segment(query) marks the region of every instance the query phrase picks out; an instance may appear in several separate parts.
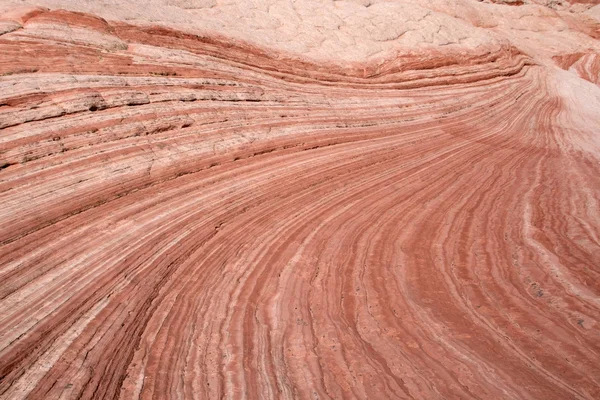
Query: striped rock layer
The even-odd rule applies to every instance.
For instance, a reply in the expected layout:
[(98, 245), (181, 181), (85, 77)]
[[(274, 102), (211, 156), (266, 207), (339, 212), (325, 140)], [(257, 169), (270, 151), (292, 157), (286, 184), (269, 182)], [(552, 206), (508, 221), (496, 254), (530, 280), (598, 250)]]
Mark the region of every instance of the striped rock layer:
[(203, 398), (600, 399), (600, 119), (597, 53), (566, 55), (554, 60), (567, 71), (546, 67), (507, 43), (468, 50), (402, 52), (379, 63), (319, 63), (216, 35), (195, 35), (164, 27), (133, 25), (75, 12), (34, 10), (17, 22), (6, 20), (0, 25), (0, 299), (0, 399), (130, 399)]

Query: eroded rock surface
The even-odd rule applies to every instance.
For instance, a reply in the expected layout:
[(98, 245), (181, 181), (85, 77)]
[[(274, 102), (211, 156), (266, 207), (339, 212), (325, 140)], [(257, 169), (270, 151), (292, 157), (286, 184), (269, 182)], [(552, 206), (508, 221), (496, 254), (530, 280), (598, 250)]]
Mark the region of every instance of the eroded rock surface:
[(281, 1), (253, 2), (176, 0), (79, 2), (52, 0), (37, 2), (0, 2), (0, 384), (1, 399), (327, 398), (478, 399), (596, 399), (600, 397), (600, 8), (597, 1)]

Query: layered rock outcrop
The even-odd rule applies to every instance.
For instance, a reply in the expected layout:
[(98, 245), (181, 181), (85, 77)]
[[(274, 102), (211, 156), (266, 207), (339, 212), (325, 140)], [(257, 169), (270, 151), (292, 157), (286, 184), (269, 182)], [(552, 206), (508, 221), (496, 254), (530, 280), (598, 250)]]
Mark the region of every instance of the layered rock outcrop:
[(106, 398), (485, 398), (594, 399), (600, 397), (600, 57), (598, 7), (590, 2), (512, 2), (513, 6), (474, 1), (274, 2), (249, 5), (247, 14), (237, 2), (153, 0), (144, 5), (102, 4), (47, 1), (23, 9), (23, 2), (2, 1), (0, 21), (0, 391), (0, 399)]

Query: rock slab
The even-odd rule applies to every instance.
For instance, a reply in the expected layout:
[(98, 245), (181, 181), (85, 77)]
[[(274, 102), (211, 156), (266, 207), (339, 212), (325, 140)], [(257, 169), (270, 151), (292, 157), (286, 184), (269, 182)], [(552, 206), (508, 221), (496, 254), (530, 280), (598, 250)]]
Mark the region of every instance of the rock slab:
[(515, 1), (372, 1), (252, 2), (212, 1), (150, 1), (142, 5), (113, 2), (54, 1), (0, 3), (0, 366), (0, 399), (330, 398), (469, 399), (600, 399), (600, 10), (597, 2)]

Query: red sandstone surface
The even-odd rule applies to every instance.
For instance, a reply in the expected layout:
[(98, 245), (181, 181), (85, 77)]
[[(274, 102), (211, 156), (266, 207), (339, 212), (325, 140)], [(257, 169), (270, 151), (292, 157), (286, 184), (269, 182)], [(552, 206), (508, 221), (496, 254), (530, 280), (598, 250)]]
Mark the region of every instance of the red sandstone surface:
[(138, 3), (46, 0), (39, 2), (1, 0), (0, 15), (0, 399), (238, 399), (599, 399), (600, 395), (600, 10), (597, 1), (286, 1), (154, 0)]

